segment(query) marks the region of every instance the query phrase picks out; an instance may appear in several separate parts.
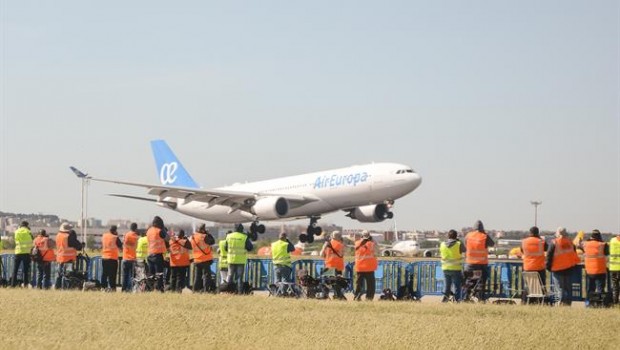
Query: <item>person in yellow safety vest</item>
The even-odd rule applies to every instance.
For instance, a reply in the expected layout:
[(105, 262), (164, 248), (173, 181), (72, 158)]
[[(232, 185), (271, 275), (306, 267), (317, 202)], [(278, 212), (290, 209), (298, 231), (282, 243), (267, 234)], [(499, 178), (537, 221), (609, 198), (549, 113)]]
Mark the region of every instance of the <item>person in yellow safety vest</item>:
[(227, 253), (227, 259), (229, 271), (227, 282), (228, 285), (235, 284), (238, 294), (243, 294), (243, 277), (247, 260), (247, 253), (253, 249), (253, 246), (248, 236), (243, 231), (243, 225), (237, 224), (236, 231), (226, 236), (226, 240), (225, 249)]
[[(451, 294), (453, 294), (456, 302), (460, 301), (462, 297), (462, 281), (463, 259), (462, 254), (466, 252), (465, 245), (460, 242), (457, 238), (457, 231), (451, 229), (448, 234), (448, 240), (440, 244), (441, 263), (442, 269), (445, 277), (444, 296), (441, 302), (448, 302)], [(452, 292), (452, 286), (454, 286), (454, 292)]]
[(481, 277), (479, 282), (482, 286), (479, 297), (484, 301), (486, 298), (486, 283), (488, 276), (488, 248), (493, 247), (495, 244), (493, 240), (487, 234), (484, 229), (483, 223), (479, 220), (477, 220), (474, 225), (473, 230), (466, 235), (465, 240), (466, 249), (465, 270), (465, 274), (467, 278), (466, 284), (470, 284), (470, 278), (474, 275), (475, 271), (481, 271)]
[(376, 286), (375, 272), (378, 266), (377, 256), (379, 253), (378, 246), (373, 242), (372, 237), (368, 231), (364, 230), (362, 233), (362, 239), (355, 241), (355, 270), (356, 278), (354, 294), (354, 300), (361, 301), (362, 291), (365, 284), (365, 299), (371, 302), (374, 298)]
[(194, 292), (216, 292), (216, 287), (211, 270), (211, 266), (213, 261), (213, 257), (211, 245), (215, 244), (215, 241), (212, 235), (206, 229), (206, 225), (202, 224), (190, 239), (192, 249), (194, 268), (194, 279), (192, 288)]
[(600, 231), (595, 229), (591, 233), (590, 238), (586, 241), (581, 243), (581, 248), (584, 252), (584, 262), (586, 273), (588, 289), (587, 289), (586, 306), (589, 306), (589, 300), (592, 293), (603, 293), (607, 278), (607, 262), (605, 257), (609, 255), (609, 246), (603, 240)]
[(609, 260), (609, 269), (611, 277), (611, 287), (613, 294), (613, 303), (616, 305), (620, 304), (620, 232), (618, 235), (612, 238), (609, 243), (609, 249), (610, 253)]
[(23, 277), (22, 280), (24, 287), (28, 287), (30, 276), (31, 259), (30, 254), (33, 247), (33, 237), (29, 227), (29, 223), (26, 221), (22, 221), (19, 228), (14, 232), (15, 248), (15, 257), (11, 284), (12, 288), (18, 285), (17, 275), (20, 265), (22, 268), (22, 273)]
[(291, 254), (295, 249), (294, 245), (287, 239), (287, 234), (283, 232), (279, 234), (279, 239), (271, 244), (272, 261), (275, 271), (275, 282), (291, 282), (292, 263), (291, 262)]
[[(219, 253), (218, 262), (218, 268), (220, 275), (220, 284), (223, 284), (227, 282), (228, 272), (228, 267), (226, 245), (226, 237), (224, 239), (219, 241), (218, 246), (218, 255)], [(233, 232), (228, 230), (227, 235)]]
[(145, 277), (147, 268), (146, 261), (148, 254), (148, 239), (146, 236), (146, 230), (139, 230), (140, 237), (138, 239), (136, 249), (136, 263), (135, 274), (136, 278), (141, 278)]
[(116, 287), (119, 258), (119, 251), (123, 246), (118, 234), (116, 225), (111, 225), (109, 232), (104, 233), (102, 236), (102, 269), (101, 286), (107, 291), (116, 292)]

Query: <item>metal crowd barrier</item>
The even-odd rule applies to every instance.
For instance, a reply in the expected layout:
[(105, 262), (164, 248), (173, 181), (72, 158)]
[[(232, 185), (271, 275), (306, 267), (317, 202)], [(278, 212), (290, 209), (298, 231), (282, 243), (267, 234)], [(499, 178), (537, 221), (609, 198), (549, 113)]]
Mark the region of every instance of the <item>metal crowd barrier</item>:
[[(396, 291), (403, 286), (409, 285), (421, 296), (428, 295), (443, 296), (445, 280), (440, 261), (436, 259), (430, 259), (411, 262), (384, 260), (380, 260), (375, 274), (376, 280), (376, 292), (379, 293), (386, 288)], [(521, 261), (510, 262), (490, 261), (488, 268), (488, 277), (486, 289), (490, 297), (507, 298), (520, 296), (523, 290), (522, 267)], [(253, 258), (248, 259), (243, 280), (251, 284), (255, 290), (267, 290), (268, 286), (273, 283), (275, 278), (274, 267), (271, 259)], [(584, 265), (578, 265), (573, 271), (571, 278), (571, 293), (574, 301), (584, 301), (587, 295), (587, 280)], [(292, 261), (292, 279), (296, 280), (298, 270), (303, 269), (309, 272), (312, 277), (319, 277), (324, 267), (324, 261), (320, 259), (301, 259)], [(102, 270), (101, 256), (89, 258), (83, 257), (78, 259), (77, 269), (86, 271), (87, 280), (101, 280)], [(0, 277), (10, 283), (14, 264), (14, 254), (1, 254)], [(351, 291), (354, 285), (355, 276), (354, 271), (354, 263), (350, 262), (345, 265), (344, 277), (348, 278), (352, 281), (347, 291)], [(31, 263), (29, 280), (32, 286), (36, 286), (36, 263)], [(216, 282), (219, 286), (218, 258), (211, 265), (212, 275), (216, 277)], [(548, 272), (545, 284), (548, 291), (553, 292), (553, 284), (552, 273)], [(194, 265), (192, 264), (188, 270), (187, 283), (190, 288), (193, 281)], [(52, 285), (55, 279), (58, 263), (52, 262), (51, 271)], [(122, 263), (119, 263), (119, 268), (117, 276), (117, 285), (121, 287), (122, 271)], [(609, 273), (606, 285), (606, 291), (610, 289)], [(17, 276), (22, 276), (21, 266)]]

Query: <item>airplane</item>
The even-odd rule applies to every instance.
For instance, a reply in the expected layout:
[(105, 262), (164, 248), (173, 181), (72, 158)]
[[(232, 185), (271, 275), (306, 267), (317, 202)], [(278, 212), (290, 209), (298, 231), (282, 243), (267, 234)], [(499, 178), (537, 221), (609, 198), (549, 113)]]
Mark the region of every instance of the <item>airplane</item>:
[(419, 256), (430, 257), (439, 249), (437, 248), (427, 248), (422, 250), (418, 241), (416, 240), (398, 240), (398, 236), (396, 235), (396, 240), (390, 245), (380, 244), (381, 252), (381, 256), (392, 257), (415, 257)]
[(410, 166), (394, 163), (374, 163), (267, 180), (233, 185), (211, 189), (201, 189), (189, 174), (164, 140), (152, 140), (151, 145), (160, 185), (147, 184), (95, 178), (72, 167), (71, 170), (79, 177), (86, 177), (90, 180), (145, 188), (148, 194), (157, 198), (150, 198), (121, 194), (110, 194), (113, 196), (154, 202), (158, 205), (198, 219), (220, 223), (244, 223), (251, 222), (249, 235), (253, 240), (257, 240), (257, 233), (264, 233), (265, 227), (259, 221), (291, 220), (308, 218), (310, 222), (305, 234), (300, 235), (300, 241), (312, 243), (315, 237), (322, 233), (322, 228), (316, 224), (321, 216), (342, 210), (349, 217), (360, 222), (379, 222), (393, 218), (392, 208), (394, 201), (410, 193), (420, 186), (422, 179)]

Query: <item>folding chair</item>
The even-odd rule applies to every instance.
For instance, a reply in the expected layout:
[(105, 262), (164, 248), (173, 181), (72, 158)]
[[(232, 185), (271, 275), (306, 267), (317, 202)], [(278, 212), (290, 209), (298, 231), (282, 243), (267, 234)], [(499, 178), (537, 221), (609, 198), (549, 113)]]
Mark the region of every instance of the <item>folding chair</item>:
[(525, 301), (526, 304), (530, 304), (530, 300), (533, 299), (537, 301), (537, 304), (548, 304), (551, 299), (551, 295), (547, 291), (543, 282), (540, 277), (538, 273), (534, 271), (523, 271), (522, 274), (524, 282), (525, 287), (527, 290), (527, 295)]

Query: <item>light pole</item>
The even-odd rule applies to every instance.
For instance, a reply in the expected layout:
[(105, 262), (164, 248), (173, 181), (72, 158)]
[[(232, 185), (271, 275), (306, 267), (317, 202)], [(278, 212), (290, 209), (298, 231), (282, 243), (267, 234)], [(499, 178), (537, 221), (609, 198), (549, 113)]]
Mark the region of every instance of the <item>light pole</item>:
[(81, 214), (80, 225), (82, 232), (83, 243), (85, 249), (87, 244), (86, 235), (86, 220), (85, 215), (87, 212), (87, 202), (88, 188), (87, 188), (89, 181), (90, 177), (86, 174), (75, 168), (75, 167), (71, 166), (70, 168), (77, 177), (81, 179)]
[(537, 222), (537, 213), (538, 205), (539, 207), (542, 203), (542, 201), (530, 201), (530, 203), (534, 206), (535, 210), (534, 226), (538, 227)]

